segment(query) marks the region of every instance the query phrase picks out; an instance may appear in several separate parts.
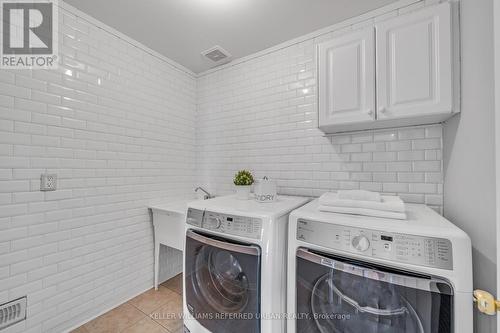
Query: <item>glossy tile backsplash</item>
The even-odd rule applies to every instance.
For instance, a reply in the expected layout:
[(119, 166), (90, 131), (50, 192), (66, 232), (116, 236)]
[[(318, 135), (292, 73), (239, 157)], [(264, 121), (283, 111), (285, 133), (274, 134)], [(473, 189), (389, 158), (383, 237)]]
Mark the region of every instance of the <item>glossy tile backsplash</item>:
[[(108, 33), (101, 24), (68, 6), (60, 15), (60, 44), (61, 65), (58, 71), (0, 71), (0, 304), (28, 294), (28, 321), (5, 332), (61, 332), (73, 327), (151, 287), (153, 279), (153, 238), (150, 218), (146, 206), (152, 200), (192, 195), (195, 185), (203, 185), (218, 195), (233, 192), (232, 177), (237, 169), (250, 169), (259, 177), (267, 176), (277, 180), (280, 193), (316, 196), (328, 190), (358, 188), (398, 194), (408, 202), (426, 203), (441, 212), (443, 198), (442, 127), (438, 125), (366, 132), (324, 137), (317, 127), (314, 49), (318, 41), (332, 37), (333, 32), (313, 40), (304, 41), (257, 58), (197, 77), (165, 59), (160, 59), (117, 32)], [(57, 173), (58, 191), (40, 193), (40, 175), (44, 172)], [(169, 253), (177, 259), (169, 263), (179, 266), (180, 255)], [(384, 16), (399, 15), (398, 10)]]
[(363, 189), (398, 194), (409, 203), (426, 203), (442, 213), (443, 196), (442, 129), (440, 125), (370, 131), (326, 137), (318, 129), (317, 111), (315, 49), (317, 43), (342, 33), (388, 17), (395, 16), (436, 2), (421, 3), (397, 10), (316, 38), (307, 40), (249, 60), (207, 73), (198, 78), (197, 141), (197, 164), (200, 183), (219, 193), (233, 192), (232, 175), (237, 170), (243, 168), (252, 170), (258, 178), (267, 176), (277, 180), (280, 193), (317, 196), (328, 190), (347, 189)]
[[(75, 16), (83, 13), (60, 11), (60, 54), (62, 61), (59, 71), (47, 70), (0, 71), (0, 304), (28, 294), (28, 320), (12, 327), (5, 332), (63, 332), (151, 287), (153, 282), (153, 239), (150, 217), (146, 206), (150, 200), (174, 198), (192, 193), (194, 187), (196, 82), (194, 77), (145, 52), (94, 24)], [(53, 192), (40, 192), (40, 174), (46, 171), (58, 174), (58, 190)]]

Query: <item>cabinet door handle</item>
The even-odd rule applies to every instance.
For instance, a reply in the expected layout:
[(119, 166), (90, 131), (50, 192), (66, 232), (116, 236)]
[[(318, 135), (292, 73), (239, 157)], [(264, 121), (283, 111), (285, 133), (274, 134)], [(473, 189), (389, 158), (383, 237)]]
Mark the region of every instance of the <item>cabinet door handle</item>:
[(373, 115), (373, 110), (372, 109), (368, 109), (366, 112), (369, 116)]

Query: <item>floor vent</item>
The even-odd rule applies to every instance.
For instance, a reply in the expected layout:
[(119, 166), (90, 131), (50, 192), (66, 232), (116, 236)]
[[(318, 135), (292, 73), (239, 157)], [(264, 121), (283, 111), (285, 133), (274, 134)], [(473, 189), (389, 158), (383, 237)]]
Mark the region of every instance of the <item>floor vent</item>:
[(17, 323), (26, 319), (27, 297), (23, 297), (16, 300), (0, 305), (0, 330)]

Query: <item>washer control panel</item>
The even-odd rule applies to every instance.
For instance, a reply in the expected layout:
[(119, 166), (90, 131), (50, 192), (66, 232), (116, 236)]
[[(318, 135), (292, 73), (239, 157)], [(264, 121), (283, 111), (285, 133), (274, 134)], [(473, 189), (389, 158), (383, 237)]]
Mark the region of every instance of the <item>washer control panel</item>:
[(199, 227), (201, 227), (203, 221), (204, 211), (191, 208), (189, 208), (187, 213), (186, 222), (191, 225)]
[(297, 226), (297, 240), (333, 249), (379, 259), (385, 259), (397, 262), (449, 270), (453, 270), (452, 245), (449, 240), (440, 238), (425, 237), (407, 234), (397, 233), (343, 226), (313, 221), (303, 220), (299, 220)]
[(261, 239), (262, 233), (262, 220), (258, 218), (249, 217), (225, 214), (208, 211), (203, 211), (189, 208), (187, 216), (187, 223), (199, 227), (209, 230), (220, 232), (226, 234), (250, 238), (257, 239)]

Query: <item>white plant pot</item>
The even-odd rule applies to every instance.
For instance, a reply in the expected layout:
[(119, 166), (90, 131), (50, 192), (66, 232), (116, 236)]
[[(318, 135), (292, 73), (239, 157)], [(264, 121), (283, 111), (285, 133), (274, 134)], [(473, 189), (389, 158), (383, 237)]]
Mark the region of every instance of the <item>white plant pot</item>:
[(236, 188), (236, 195), (237, 199), (244, 200), (248, 200), (250, 199), (251, 185), (241, 186), (242, 185), (237, 185)]

